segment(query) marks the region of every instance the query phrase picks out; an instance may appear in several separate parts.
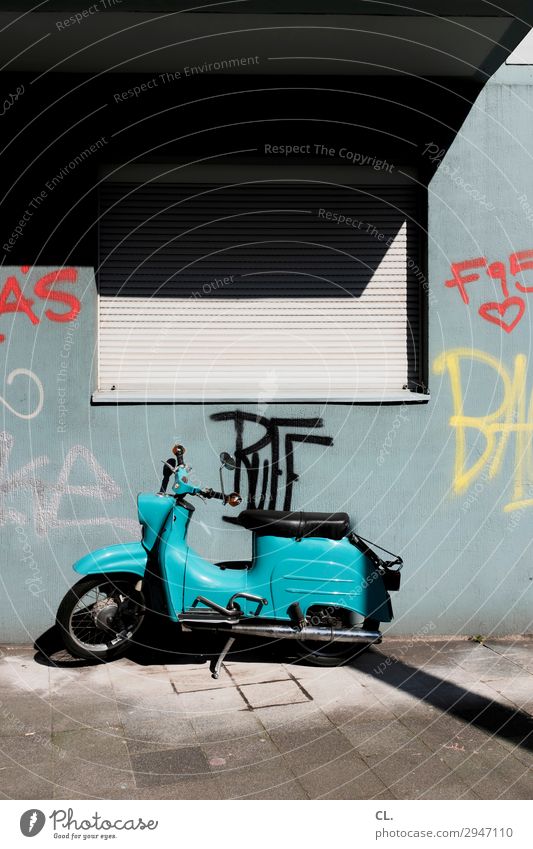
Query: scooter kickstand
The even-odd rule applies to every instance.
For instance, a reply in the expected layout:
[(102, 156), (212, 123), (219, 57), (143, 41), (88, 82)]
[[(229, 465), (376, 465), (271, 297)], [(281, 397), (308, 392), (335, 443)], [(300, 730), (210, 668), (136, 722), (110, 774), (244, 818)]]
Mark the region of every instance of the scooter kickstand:
[(227, 654), (231, 648), (236, 638), (231, 636), (228, 639), (222, 651), (217, 660), (213, 659), (210, 664), (210, 669), (213, 679), (218, 679), (221, 667), (224, 660)]

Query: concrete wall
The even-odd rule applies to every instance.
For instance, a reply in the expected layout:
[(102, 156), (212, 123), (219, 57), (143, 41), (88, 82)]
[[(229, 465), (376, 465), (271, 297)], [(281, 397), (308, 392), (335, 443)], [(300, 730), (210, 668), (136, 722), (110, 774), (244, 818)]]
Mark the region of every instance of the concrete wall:
[[(421, 156), (443, 159), (429, 189), (429, 364), (431, 399), (426, 405), (220, 405), (90, 406), (95, 381), (96, 295), (93, 267), (76, 267), (72, 280), (57, 285), (80, 299), (80, 314), (71, 322), (52, 320), (44, 311), (67, 312), (68, 304), (45, 304), (35, 293), (35, 282), (54, 268), (3, 267), (1, 283), (14, 275), (39, 323), (23, 312), (0, 315), (0, 332), (4, 333), (3, 416), (0, 468), (3, 600), (0, 639), (18, 642), (31, 641), (52, 623), (59, 600), (75, 579), (70, 564), (89, 549), (138, 536), (134, 498), (138, 491), (158, 489), (162, 464), (175, 437), (184, 443), (199, 481), (217, 487), (217, 453), (235, 448), (235, 410), (264, 417), (263, 423), (244, 422), (244, 437), (248, 445), (266, 431), (280, 437), (281, 455), (276, 507), (282, 508), (287, 484), (286, 433), (330, 437), (331, 444), (295, 443), (293, 509), (347, 509), (360, 533), (403, 555), (405, 562), (402, 591), (394, 596), (395, 633), (514, 633), (531, 629), (533, 570), (530, 547), (533, 506), (533, 466), (530, 460), (529, 361), (533, 296), (515, 289), (517, 279), (533, 286), (533, 270), (511, 275), (510, 254), (533, 249), (533, 171), (531, 167), (533, 76), (528, 70), (504, 68), (487, 84), (446, 156), (434, 144)], [(210, 559), (248, 556), (251, 535), (223, 522), (219, 503), (197, 506), (190, 542)], [(470, 304), (463, 303), (458, 286), (444, 286), (452, 277), (451, 264), (481, 257), (478, 279), (465, 285)], [(275, 417), (292, 420), (289, 425), (276, 426)], [(271, 445), (260, 456), (271, 460)]]

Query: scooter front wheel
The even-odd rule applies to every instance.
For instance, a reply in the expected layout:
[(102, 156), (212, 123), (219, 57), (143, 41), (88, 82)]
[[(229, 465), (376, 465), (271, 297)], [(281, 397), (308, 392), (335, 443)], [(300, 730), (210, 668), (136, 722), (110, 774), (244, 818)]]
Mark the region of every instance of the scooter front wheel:
[(111, 576), (97, 575), (84, 578), (75, 584), (64, 597), (58, 609), (56, 622), (66, 648), (73, 656), (87, 659), (107, 661), (118, 657), (126, 651), (134, 635), (140, 627), (144, 618), (145, 606), (143, 592), (135, 587), (140, 579), (134, 575), (121, 575)]

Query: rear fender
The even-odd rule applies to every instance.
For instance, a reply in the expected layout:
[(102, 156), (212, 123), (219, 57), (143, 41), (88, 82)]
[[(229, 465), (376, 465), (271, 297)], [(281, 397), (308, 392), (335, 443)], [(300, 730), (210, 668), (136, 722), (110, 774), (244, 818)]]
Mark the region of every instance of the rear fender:
[(73, 566), (74, 571), (82, 575), (88, 575), (102, 573), (108, 574), (119, 573), (133, 573), (143, 578), (147, 563), (147, 553), (140, 542), (121, 544), (110, 546), (91, 552), (76, 562)]

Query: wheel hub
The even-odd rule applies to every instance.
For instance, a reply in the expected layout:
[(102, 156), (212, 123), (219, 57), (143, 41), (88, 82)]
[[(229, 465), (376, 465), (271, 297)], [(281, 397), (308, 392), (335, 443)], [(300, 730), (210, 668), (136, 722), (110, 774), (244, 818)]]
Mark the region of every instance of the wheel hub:
[(118, 611), (118, 603), (113, 599), (109, 598), (96, 603), (92, 612), (93, 619), (97, 627), (103, 631), (114, 632), (112, 625)]

